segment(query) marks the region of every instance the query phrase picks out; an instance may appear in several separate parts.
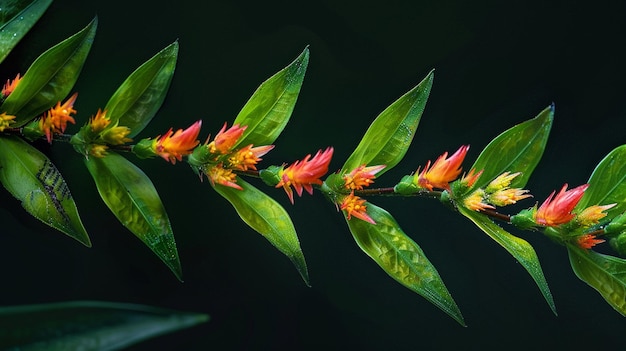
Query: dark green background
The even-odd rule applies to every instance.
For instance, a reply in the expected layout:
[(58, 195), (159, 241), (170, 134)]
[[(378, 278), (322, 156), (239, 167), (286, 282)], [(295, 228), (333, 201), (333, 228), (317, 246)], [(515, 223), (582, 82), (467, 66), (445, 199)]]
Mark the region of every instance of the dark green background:
[[(133, 70), (159, 50), (176, 40), (181, 44), (177, 69), (164, 107), (140, 137), (157, 136), (171, 127), (182, 128), (203, 119), (202, 140), (234, 117), (260, 83), (293, 60), (308, 45), (311, 52), (310, 66), (292, 118), (264, 165), (289, 162), (330, 145), (336, 148), (331, 170), (339, 169), (376, 115), (435, 68), (435, 83), (416, 137), (404, 161), (375, 183), (387, 187), (444, 151), (453, 151), (463, 144), (472, 144), (466, 163), (467, 167), (493, 137), (515, 124), (533, 117), (554, 101), (557, 112), (547, 149), (527, 187), (537, 196), (519, 208), (529, 207), (566, 182), (573, 186), (584, 183), (599, 160), (613, 148), (624, 143), (626, 75), (624, 2), (534, 1), (519, 2), (415, 1), (320, 1), (304, 3), (289, 1), (252, 1), (211, 4), (195, 1), (98, 1), (56, 0), (33, 30), (0, 67), (0, 73), (7, 78), (24, 71), (41, 52), (84, 27), (97, 14), (100, 22), (92, 50), (77, 85), (77, 125), (67, 128), (72, 133), (99, 109)], [(428, 199), (372, 199), (389, 210), (434, 263), (461, 309), (469, 327), (463, 328), (428, 302), (393, 281), (357, 248), (340, 214), (318, 194), (297, 199), (293, 207), (280, 189), (263, 188), (292, 214), (309, 267), (313, 287), (307, 288), (288, 259), (240, 221), (228, 203), (202, 182), (182, 163), (172, 166), (159, 159), (139, 160), (130, 156), (152, 178), (169, 212), (181, 257), (185, 282), (179, 283), (165, 266), (106, 210), (80, 158), (68, 144), (44, 148), (66, 177), (94, 246), (89, 249), (31, 219), (5, 190), (0, 193), (0, 265), (4, 282), (0, 294), (0, 305), (10, 305), (90, 299), (138, 303), (211, 314), (209, 323), (137, 345), (133, 350), (177, 349), (186, 350), (331, 349), (444, 350), (609, 348), (623, 344), (626, 321), (572, 273), (565, 250), (535, 232), (515, 232), (535, 246), (560, 314), (554, 316), (528, 274), (511, 256), (466, 220)]]

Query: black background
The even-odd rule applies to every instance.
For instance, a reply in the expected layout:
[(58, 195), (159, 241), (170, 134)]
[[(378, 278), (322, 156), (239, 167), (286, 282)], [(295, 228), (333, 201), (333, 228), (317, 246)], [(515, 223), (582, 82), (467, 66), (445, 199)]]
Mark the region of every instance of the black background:
[[(171, 127), (182, 128), (203, 119), (202, 139), (217, 132), (225, 121), (231, 121), (260, 83), (288, 64), (308, 45), (312, 57), (294, 115), (263, 165), (286, 163), (330, 145), (336, 148), (331, 170), (339, 169), (374, 118), (393, 101), (420, 82), (431, 69), (435, 69), (434, 87), (412, 146), (401, 163), (375, 183), (387, 187), (444, 151), (454, 152), (461, 144), (472, 144), (465, 165), (471, 164), (485, 145), (502, 131), (534, 116), (553, 102), (556, 107), (555, 120), (544, 156), (527, 186), (536, 197), (519, 207), (530, 207), (566, 182), (573, 186), (584, 183), (601, 157), (624, 142), (626, 76), (624, 46), (626, 3), (618, 1), (547, 1), (505, 2), (428, 1), (342, 2), (244, 1), (225, 3), (99, 0), (95, 1), (57, 0), (0, 68), (6, 78), (24, 71), (41, 52), (83, 28), (97, 14), (99, 22), (97, 37), (74, 91), (79, 91), (77, 125), (67, 128), (71, 134), (102, 106), (134, 68), (177, 39), (180, 45), (179, 59), (168, 97), (158, 115), (139, 137), (157, 136)], [(6, 191), (0, 192), (0, 265), (4, 282), (0, 295), (0, 304), (11, 305), (77, 300), (101, 300), (137, 303), (210, 314), (211, 322), (133, 346), (133, 350), (176, 349), (184, 350), (331, 349), (446, 350), (606, 348), (622, 344), (626, 323), (597, 293), (573, 275), (565, 250), (536, 233), (513, 231), (534, 245), (555, 299), (559, 316), (554, 316), (527, 272), (504, 250), (465, 219), (429, 199), (372, 199), (390, 211), (436, 266), (463, 313), (468, 326), (464, 328), (428, 302), (394, 282), (356, 246), (340, 214), (319, 193), (298, 198), (292, 207), (282, 190), (257, 185), (284, 204), (295, 223), (308, 264), (312, 287), (306, 287), (291, 262), (240, 220), (230, 205), (181, 163), (172, 166), (159, 159), (141, 160), (128, 156), (152, 178), (170, 215), (183, 267), (185, 283), (179, 283), (166, 267), (108, 212), (80, 158), (68, 144), (43, 148), (64, 174), (94, 245), (89, 249), (33, 220)]]

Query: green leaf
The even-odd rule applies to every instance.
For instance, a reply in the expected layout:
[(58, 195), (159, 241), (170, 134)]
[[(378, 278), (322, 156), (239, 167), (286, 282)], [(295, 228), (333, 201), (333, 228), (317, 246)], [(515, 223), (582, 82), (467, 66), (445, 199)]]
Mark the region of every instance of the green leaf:
[(91, 247), (91, 242), (79, 216), (76, 206), (69, 189), (64, 179), (53, 163), (42, 153), (21, 139), (15, 136), (5, 136), (0, 138), (0, 181), (9, 192), (20, 201), (25, 210), (44, 223), (60, 231), (77, 240), (86, 246)]
[(571, 245), (567, 245), (568, 252), (571, 266), (578, 278), (585, 282), (600, 293), (605, 300), (618, 312), (623, 316), (626, 316), (626, 260), (603, 254), (597, 253), (591, 250), (585, 250)]
[(307, 267), (306, 263), (295, 228), (287, 212), (280, 204), (270, 197), (242, 179), (238, 178), (236, 183), (244, 189), (242, 190), (216, 184), (213, 188), (221, 195), (231, 203), (243, 221), (253, 229), (263, 236), (274, 246), (291, 260), (307, 285), (310, 285)]
[(605, 220), (609, 220), (618, 214), (626, 210), (626, 180), (626, 145), (622, 145), (613, 150), (597, 165), (588, 182), (589, 187), (577, 205), (575, 211), (582, 210), (588, 206), (599, 205), (606, 205), (617, 202), (616, 206), (606, 211), (607, 213)]
[(177, 41), (165, 48), (143, 64), (132, 73), (117, 90), (110, 99), (104, 109), (114, 125), (119, 120), (119, 125), (129, 127), (132, 132), (127, 136), (132, 138), (142, 131), (152, 119), (164, 101), (173, 76), (176, 65), (179, 45)]
[(244, 146), (252, 144), (257, 145), (270, 145), (276, 140), (288, 122), (293, 110), (301, 88), (309, 60), (309, 51), (306, 47), (303, 52), (289, 65), (275, 74), (260, 85), (239, 113), (233, 123), (248, 127), (235, 146), (240, 145)]
[(431, 71), (418, 85), (398, 99), (381, 113), (377, 117), (368, 129), (357, 147), (342, 167), (342, 171), (348, 172), (362, 165), (384, 165), (388, 166), (377, 174), (377, 177), (394, 167), (403, 158), (411, 143), (423, 112), (434, 80), (434, 71)]
[(36, 0), (32, 1), (18, 0), (13, 1), (6, 1), (2, 3), (2, 7), (0, 13), (0, 62), (1, 64), (11, 51), (40, 18), (52, 2), (52, 0)]
[(371, 258), (388, 274), (402, 285), (419, 294), (453, 318), (461, 325), (465, 325), (461, 312), (449, 293), (436, 269), (427, 258), (421, 248), (409, 237), (404, 233), (396, 221), (387, 211), (368, 202), (367, 213), (377, 224), (374, 225), (356, 218), (346, 219), (349, 228), (355, 240), (361, 249)]
[(537, 255), (532, 246), (526, 241), (511, 234), (495, 223), (491, 219), (484, 215), (459, 205), (458, 211), (473, 222), (490, 237), (504, 248), (524, 267), (534, 280), (554, 314), (556, 315), (556, 309), (550, 289), (545, 278)]
[(71, 90), (79, 75), (93, 42), (97, 25), (97, 17), (90, 24), (81, 31), (51, 48), (38, 57), (24, 75), (21, 81), (0, 107), (0, 110), (16, 117), (15, 122), (11, 127), (20, 127), (49, 108), (65, 98)]
[(174, 237), (168, 216), (156, 190), (152, 182), (144, 172), (122, 156), (110, 151), (107, 156), (103, 158), (91, 157), (84, 160), (95, 182), (101, 197), (112, 212), (120, 222), (148, 246), (170, 269), (182, 282), (182, 271)]
[(555, 107), (551, 106), (542, 111), (539, 115), (532, 119), (517, 125), (502, 133), (490, 142), (481, 153), (471, 168), (477, 171), (483, 170), (483, 173), (471, 189), (483, 188), (496, 177), (505, 172), (523, 172), (513, 179), (510, 186), (514, 188), (523, 188), (527, 182), (539, 161), (544, 151), (552, 124)]
[(210, 317), (205, 314), (184, 312), (142, 305), (123, 303), (92, 301), (73, 301), (67, 302), (32, 305), (0, 307), (0, 348), (4, 350), (40, 351), (93, 350), (117, 350), (125, 348), (145, 340), (207, 322)]

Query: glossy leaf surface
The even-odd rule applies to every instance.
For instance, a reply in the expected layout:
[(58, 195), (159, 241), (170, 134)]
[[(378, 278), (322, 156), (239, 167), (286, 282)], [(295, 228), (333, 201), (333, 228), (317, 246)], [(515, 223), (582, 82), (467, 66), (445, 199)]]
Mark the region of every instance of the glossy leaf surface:
[(554, 108), (550, 106), (542, 111), (539, 115), (532, 119), (512, 127), (499, 135), (489, 143), (481, 153), (471, 168), (477, 171), (483, 170), (483, 173), (472, 188), (483, 188), (492, 180), (504, 172), (523, 172), (511, 181), (511, 188), (523, 188), (543, 155), (553, 120)]
[(307, 47), (303, 52), (289, 65), (275, 74), (260, 85), (244, 106), (233, 123), (248, 127), (235, 146), (246, 146), (250, 144), (259, 145), (270, 145), (276, 140), (288, 122), (290, 118), (298, 97), (305, 75), (309, 60), (309, 51)]
[(95, 182), (100, 195), (106, 204), (119, 221), (142, 241), (168, 266), (178, 279), (182, 281), (182, 271), (174, 237), (168, 216), (153, 183), (143, 171), (122, 156), (111, 151), (105, 158), (90, 157), (84, 160)]
[(392, 216), (385, 210), (368, 202), (367, 207), (367, 214), (377, 223), (374, 225), (356, 218), (346, 219), (350, 230), (359, 247), (381, 267), (390, 276), (404, 286), (420, 295), (455, 319), (460, 325), (465, 325), (461, 312), (445, 286), (438, 272), (425, 255), (422, 249), (409, 237), (405, 234)]
[(588, 182), (589, 187), (577, 205), (575, 210), (582, 210), (588, 206), (597, 205), (606, 205), (616, 203), (617, 205), (607, 211), (607, 220), (626, 210), (626, 170), (626, 145), (622, 145), (611, 151), (597, 166), (593, 172)]
[(419, 84), (401, 97), (379, 114), (368, 129), (357, 147), (342, 167), (342, 171), (348, 172), (362, 165), (385, 165), (388, 166), (377, 174), (377, 177), (394, 167), (403, 158), (411, 143), (425, 107), (432, 85), (435, 73), (431, 71)]
[(4, 350), (40, 351), (95, 350), (118, 350), (148, 339), (203, 323), (209, 320), (209, 316), (205, 314), (184, 312), (165, 309), (142, 305), (94, 301), (73, 301), (69, 302), (4, 307), (0, 307), (0, 348)]
[(295, 228), (287, 212), (280, 204), (270, 197), (250, 184), (239, 178), (236, 183), (244, 189), (241, 190), (216, 184), (213, 188), (232, 204), (238, 214), (245, 223), (264, 237), (274, 246), (291, 260), (307, 285), (309, 285), (309, 277), (306, 263)]
[(459, 206), (458, 211), (473, 222), (490, 237), (508, 251), (527, 271), (531, 276), (539, 288), (549, 306), (556, 316), (556, 307), (552, 295), (545, 278), (537, 255), (533, 247), (526, 241), (509, 233), (486, 216), (477, 212)]
[(599, 292), (606, 301), (617, 311), (622, 315), (626, 317), (626, 260), (598, 253), (591, 250), (586, 250), (570, 245), (567, 246), (571, 266), (578, 278), (582, 280)]
[(79, 216), (74, 200), (64, 179), (53, 163), (42, 153), (18, 137), (12, 136), (5, 136), (0, 138), (0, 181), (9, 192), (20, 201), (25, 210), (44, 223), (60, 231), (77, 240), (86, 246), (91, 247), (91, 242)]
[(24, 75), (21, 81), (0, 107), (2, 111), (8, 114), (17, 116), (12, 127), (18, 127), (22, 126), (63, 99), (69, 94), (77, 79), (92, 45), (95, 36), (97, 25), (97, 17), (89, 25), (79, 32), (51, 48), (38, 57)]
[(0, 14), (0, 64), (7, 56), (39, 19), (47, 9), (53, 0), (20, 0), (18, 1), (8, 1), (2, 2)]
[(112, 96), (104, 108), (113, 125), (118, 121), (120, 126), (126, 126), (132, 130), (128, 137), (132, 138), (142, 131), (146, 125), (150, 122), (164, 101), (175, 70), (179, 46), (177, 41), (162, 50), (135, 70), (123, 83)]

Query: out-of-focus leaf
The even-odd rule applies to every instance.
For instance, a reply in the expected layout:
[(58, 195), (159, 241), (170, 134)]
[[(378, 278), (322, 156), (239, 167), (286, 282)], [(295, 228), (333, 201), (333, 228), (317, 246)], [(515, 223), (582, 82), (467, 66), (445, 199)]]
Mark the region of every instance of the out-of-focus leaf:
[(64, 179), (53, 163), (42, 153), (18, 137), (12, 136), (0, 137), (0, 181), (9, 192), (21, 202), (26, 211), (44, 223), (60, 231), (77, 240), (86, 246), (91, 247), (91, 242), (79, 216), (76, 206), (69, 189)]
[(541, 267), (539, 260), (533, 247), (526, 241), (509, 233), (486, 216), (477, 212), (468, 209), (462, 206), (458, 207), (459, 212), (476, 224), (482, 230), (490, 237), (508, 251), (527, 271), (536, 283), (552, 311), (556, 316), (556, 309), (554, 301)]
[(91, 157), (84, 160), (95, 182), (100, 195), (106, 204), (119, 221), (149, 247), (170, 269), (182, 282), (182, 271), (173, 233), (167, 213), (153, 184), (146, 174), (140, 169), (122, 156), (110, 151), (107, 156), (103, 158)]
[(97, 17), (91, 23), (79, 32), (51, 48), (38, 57), (24, 75), (21, 81), (0, 107), (3, 112), (16, 116), (15, 122), (11, 127), (20, 127), (49, 108), (65, 98), (71, 90), (79, 75), (93, 42), (97, 26)]
[(231, 203), (243, 221), (256, 231), (263, 236), (274, 246), (291, 260), (307, 285), (309, 285), (309, 277), (306, 263), (295, 228), (286, 210), (277, 202), (273, 199), (250, 184), (239, 178), (236, 183), (244, 189), (240, 190), (216, 184), (213, 188), (221, 195)]
[(568, 252), (571, 266), (578, 278), (585, 282), (600, 293), (605, 300), (618, 312), (622, 315), (626, 317), (626, 260), (603, 254), (597, 253), (591, 250), (585, 250), (571, 245), (567, 245)]
[(626, 145), (622, 145), (611, 151), (597, 166), (593, 172), (588, 182), (589, 187), (577, 205), (575, 211), (582, 210), (588, 206), (599, 205), (607, 205), (616, 202), (616, 206), (606, 211), (607, 215), (606, 220), (610, 219), (626, 210), (626, 178)]
[(133, 137), (140, 133), (152, 119), (164, 101), (173, 76), (176, 65), (179, 45), (177, 41), (164, 48), (134, 71), (115, 92), (106, 105), (104, 109), (111, 120), (111, 125), (115, 125), (118, 120), (119, 125), (129, 127), (131, 131), (128, 137)]
[(14, 1), (3, 1), (1, 5), (0, 14), (0, 63), (4, 60), (11, 51), (34, 25), (39, 19), (50, 5), (53, 0), (16, 0)]
[(465, 325), (461, 312), (445, 286), (439, 274), (422, 250), (412, 239), (405, 234), (392, 216), (385, 210), (368, 202), (367, 209), (367, 214), (377, 223), (374, 225), (356, 218), (346, 219), (350, 230), (359, 247), (370, 257), (388, 274), (394, 279), (412, 291), (417, 293), (442, 310), (462, 325)]
[(309, 51), (306, 47), (303, 52), (289, 65), (275, 74), (260, 85), (242, 109), (233, 123), (248, 127), (235, 146), (239, 145), (244, 146), (251, 144), (258, 145), (270, 145), (276, 140), (288, 122), (293, 110), (301, 88), (309, 60)]
[(209, 316), (205, 314), (176, 311), (143, 305), (95, 301), (73, 301), (67, 302), (33, 305), (0, 307), (0, 348), (4, 350), (38, 351), (97, 350), (119, 350), (148, 339), (194, 326), (209, 321)]
[(434, 71), (431, 71), (418, 85), (397, 100), (380, 114), (370, 126), (357, 147), (342, 167), (343, 171), (348, 172), (362, 165), (385, 165), (388, 166), (377, 174), (378, 176), (394, 167), (403, 158), (411, 143), (423, 112), (434, 80)]
[(483, 170), (483, 173), (471, 189), (483, 188), (492, 180), (504, 172), (523, 172), (511, 181), (511, 188), (523, 188), (542, 156), (547, 142), (553, 119), (554, 107), (550, 106), (542, 111), (539, 115), (532, 119), (517, 125), (502, 133), (490, 142), (481, 153), (471, 168), (477, 171)]

